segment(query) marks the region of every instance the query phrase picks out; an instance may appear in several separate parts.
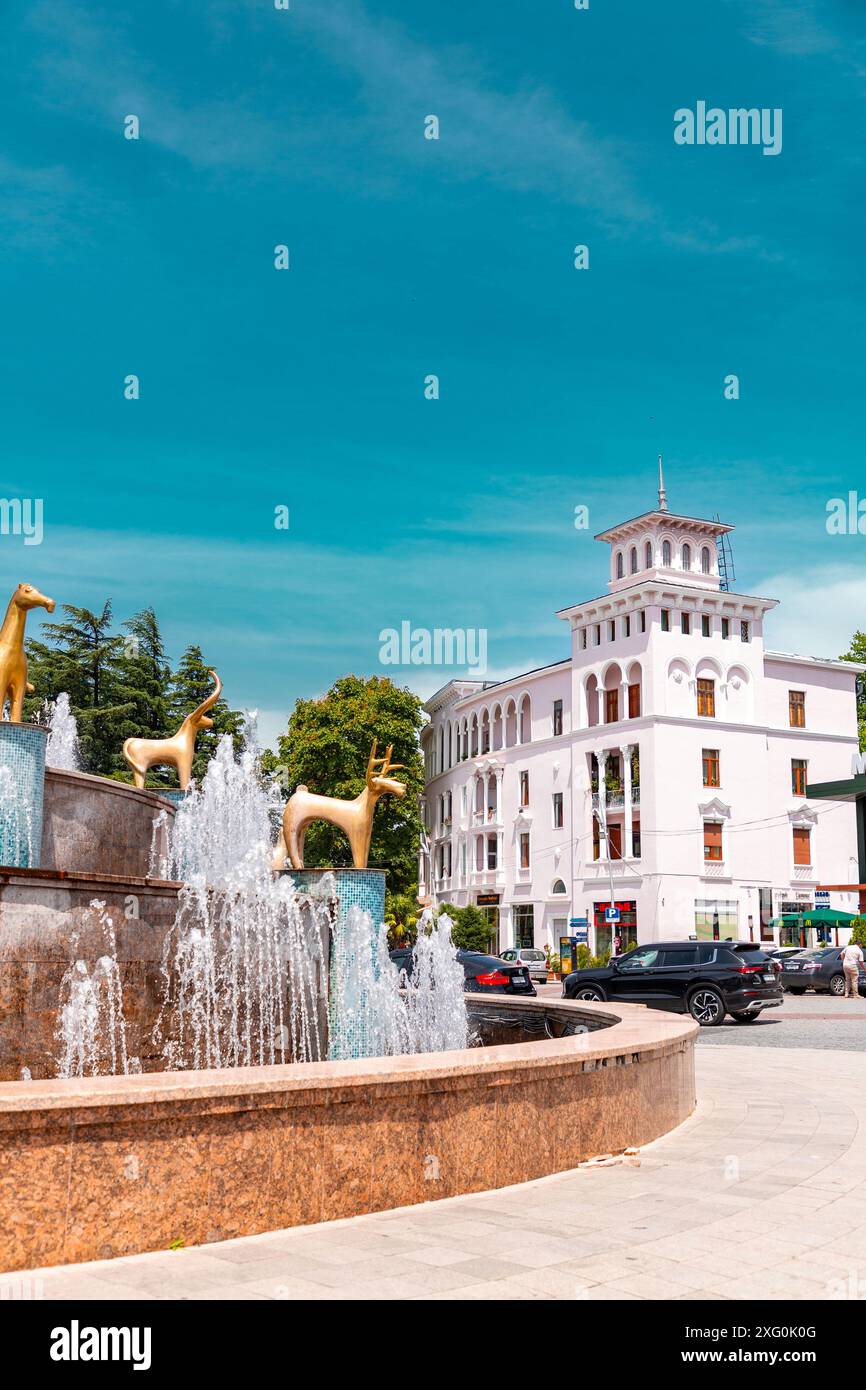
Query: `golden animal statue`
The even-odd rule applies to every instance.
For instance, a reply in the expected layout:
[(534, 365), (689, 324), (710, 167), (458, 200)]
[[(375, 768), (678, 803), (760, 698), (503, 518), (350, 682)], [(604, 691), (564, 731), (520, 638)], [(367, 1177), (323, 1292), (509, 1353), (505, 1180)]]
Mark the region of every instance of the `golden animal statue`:
[[(376, 758), (377, 740), (374, 740), (366, 771), (364, 790), (354, 800), (344, 800), (311, 793), (305, 785), (299, 785), (286, 805), (283, 816), (283, 840), (292, 868), (302, 869), (304, 840), (307, 827), (315, 820), (325, 820), (343, 830), (349, 839), (355, 869), (367, 867), (374, 811), (378, 800), (387, 794), (403, 797), (406, 789), (403, 783), (387, 775), (403, 765), (390, 762), (393, 745), (387, 747), (385, 758)], [(280, 849), (279, 845), (275, 855), (274, 868)]]
[(213, 691), (191, 714), (186, 717), (175, 735), (167, 739), (149, 739), (132, 737), (124, 741), (123, 756), (133, 772), (135, 786), (140, 789), (145, 787), (145, 777), (149, 768), (156, 765), (172, 765), (177, 769), (180, 789), (186, 791), (190, 784), (196, 737), (200, 729), (212, 728), (213, 720), (206, 715), (219, 699), (222, 688), (220, 680), (215, 670), (209, 670), (216, 684)]
[(23, 645), (27, 612), (34, 607), (45, 607), (50, 614), (55, 610), (55, 601), (45, 596), (29, 584), (20, 581), (10, 600), (0, 632), (0, 713), (8, 699), (10, 703), (10, 721), (21, 722), (25, 692), (33, 693), (33, 687), (27, 680), (27, 660)]

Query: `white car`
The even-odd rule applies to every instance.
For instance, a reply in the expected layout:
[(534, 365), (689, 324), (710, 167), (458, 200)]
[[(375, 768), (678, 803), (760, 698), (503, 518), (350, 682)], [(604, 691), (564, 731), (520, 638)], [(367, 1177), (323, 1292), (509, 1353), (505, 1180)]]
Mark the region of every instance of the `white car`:
[(535, 948), (510, 948), (500, 953), (500, 958), (508, 962), (525, 966), (528, 970), (531, 980), (536, 983), (546, 983), (548, 978), (548, 970), (546, 956), (542, 950)]

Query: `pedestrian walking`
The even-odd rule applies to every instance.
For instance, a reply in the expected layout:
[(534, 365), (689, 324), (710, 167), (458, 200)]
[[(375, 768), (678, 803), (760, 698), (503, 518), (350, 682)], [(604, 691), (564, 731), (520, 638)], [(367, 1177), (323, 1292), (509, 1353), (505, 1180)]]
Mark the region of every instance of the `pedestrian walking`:
[(859, 998), (859, 972), (864, 962), (864, 955), (860, 946), (855, 943), (849, 943), (842, 951), (842, 960), (845, 983), (845, 998)]

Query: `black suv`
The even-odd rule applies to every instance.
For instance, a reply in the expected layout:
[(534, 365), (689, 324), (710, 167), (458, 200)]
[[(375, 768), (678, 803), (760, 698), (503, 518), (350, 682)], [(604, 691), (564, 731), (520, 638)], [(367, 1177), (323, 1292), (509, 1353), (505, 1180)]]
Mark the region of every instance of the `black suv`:
[(640, 946), (620, 957), (612, 959), (606, 967), (580, 970), (568, 975), (563, 982), (563, 996), (570, 999), (622, 1001), (683, 1013), (688, 1011), (696, 1022), (705, 1026), (720, 1025), (728, 1012), (739, 1023), (751, 1023), (763, 1009), (780, 1005), (783, 999), (777, 976), (767, 955), (753, 944), (723, 941), (691, 942), (681, 940)]

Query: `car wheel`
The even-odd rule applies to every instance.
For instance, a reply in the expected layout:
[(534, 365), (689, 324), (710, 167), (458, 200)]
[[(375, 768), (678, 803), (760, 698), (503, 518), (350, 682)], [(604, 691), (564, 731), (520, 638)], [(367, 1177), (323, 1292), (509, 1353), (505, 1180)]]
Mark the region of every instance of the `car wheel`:
[(708, 986), (698, 988), (689, 998), (689, 1010), (692, 1018), (702, 1026), (718, 1026), (723, 1022), (725, 1014), (725, 1007), (722, 997), (716, 989)]
[(600, 988), (594, 985), (583, 985), (578, 987), (575, 993), (572, 997), (577, 1000), (594, 1001), (604, 1001), (605, 997)]
[(731, 1016), (737, 1023), (748, 1024), (754, 1023), (759, 1015), (755, 1012), (733, 1012)]
[(803, 995), (806, 991), (804, 987), (796, 987), (786, 986), (785, 990), (793, 995)]
[(844, 974), (836, 974), (830, 979), (829, 989), (832, 994), (838, 997), (844, 995), (845, 989)]

